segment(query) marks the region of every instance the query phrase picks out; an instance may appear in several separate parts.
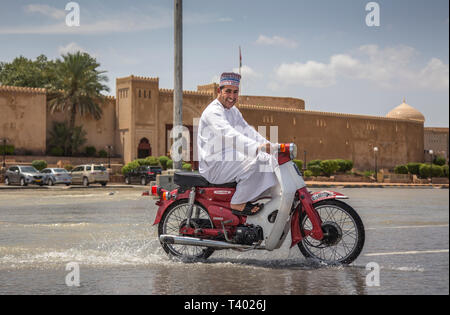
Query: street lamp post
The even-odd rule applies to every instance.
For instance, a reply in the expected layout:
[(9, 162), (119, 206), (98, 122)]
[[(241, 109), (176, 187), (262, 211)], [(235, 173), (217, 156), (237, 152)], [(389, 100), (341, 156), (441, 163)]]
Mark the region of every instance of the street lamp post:
[(433, 150), (429, 150), (430, 158), (430, 182), (432, 185), (432, 174), (433, 158), (433, 152), (434, 154)]
[(306, 156), (307, 152), (305, 149), (304, 153), (304, 157), (303, 170), (304, 172), (307, 168), (306, 165), (307, 161), (306, 163)]
[(377, 176), (378, 171), (377, 160), (377, 154), (379, 150), (378, 147), (374, 147), (373, 150), (374, 150), (375, 164), (375, 178), (376, 182), (378, 181)]
[(2, 167), (5, 168), (6, 168), (5, 156), (6, 154), (6, 144), (7, 140), (5, 137), (3, 140), (2, 138), (3, 144), (3, 162)]
[(108, 150), (108, 168), (111, 169), (111, 151), (113, 148), (113, 146), (111, 145), (107, 145), (109, 146), (106, 146)]

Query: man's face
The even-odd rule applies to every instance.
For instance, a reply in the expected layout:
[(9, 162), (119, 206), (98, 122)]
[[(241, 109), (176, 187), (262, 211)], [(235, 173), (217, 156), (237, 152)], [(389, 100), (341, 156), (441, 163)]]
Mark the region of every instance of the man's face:
[(218, 99), (225, 108), (229, 109), (231, 108), (237, 103), (238, 99), (239, 92), (239, 88), (234, 86), (224, 86), (221, 90), (219, 87), (218, 91), (219, 95), (218, 94)]

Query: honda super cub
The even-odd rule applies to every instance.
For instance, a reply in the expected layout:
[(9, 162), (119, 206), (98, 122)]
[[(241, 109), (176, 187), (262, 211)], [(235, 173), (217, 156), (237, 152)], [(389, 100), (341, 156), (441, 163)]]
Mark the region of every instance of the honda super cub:
[(291, 232), (291, 247), (297, 245), (303, 255), (327, 263), (349, 264), (355, 260), (361, 252), (365, 241), (365, 233), (363, 223), (354, 209), (342, 201), (347, 196), (331, 191), (324, 191), (312, 193), (307, 190), (301, 173), (292, 159), (296, 156), (296, 145), (292, 144), (278, 144), (278, 166), (275, 171), (279, 184), (271, 189), (271, 197), (266, 199), (264, 206), (257, 214), (250, 216), (238, 216), (233, 214), (230, 208), (230, 201), (235, 191), (236, 183), (217, 185), (211, 184), (198, 173), (182, 172), (175, 173), (174, 182), (180, 187), (170, 192), (156, 186), (152, 186), (152, 194), (160, 198), (156, 203), (159, 207), (154, 224), (158, 224), (158, 235), (162, 246), (169, 255), (182, 258), (207, 259), (215, 250), (230, 249), (241, 251), (256, 250), (266, 250), (271, 251), (281, 247), (289, 231)]

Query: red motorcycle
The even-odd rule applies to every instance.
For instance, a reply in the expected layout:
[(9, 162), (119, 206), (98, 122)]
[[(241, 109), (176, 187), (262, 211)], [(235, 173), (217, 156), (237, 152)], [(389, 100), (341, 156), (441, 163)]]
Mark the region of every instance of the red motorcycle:
[(170, 192), (156, 186), (151, 187), (152, 194), (160, 199), (155, 204), (159, 206), (154, 224), (158, 224), (158, 232), (160, 243), (168, 255), (185, 259), (207, 259), (217, 250), (229, 249), (241, 251), (256, 250), (272, 250), (280, 248), (289, 232), (291, 232), (291, 247), (297, 245), (303, 255), (308, 258), (312, 258), (328, 264), (349, 264), (355, 260), (361, 252), (365, 242), (365, 233), (362, 220), (353, 208), (341, 200), (349, 198), (334, 191), (323, 191), (312, 193), (307, 190), (301, 173), (292, 159), (296, 156), (297, 149), (294, 143), (278, 145), (278, 166), (275, 171), (279, 184), (271, 189), (271, 196), (263, 199), (264, 207), (253, 216), (236, 216), (230, 208), (230, 201), (235, 191), (236, 183), (217, 185), (210, 183), (198, 173), (186, 172), (175, 172), (174, 182), (180, 187)]

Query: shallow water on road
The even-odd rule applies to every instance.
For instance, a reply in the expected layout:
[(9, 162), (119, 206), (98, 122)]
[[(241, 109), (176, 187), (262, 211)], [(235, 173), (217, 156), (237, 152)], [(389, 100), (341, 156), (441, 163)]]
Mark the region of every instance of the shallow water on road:
[[(289, 249), (290, 235), (281, 249), (272, 252), (256, 251), (243, 253), (231, 251), (217, 251), (205, 262), (185, 263), (168, 259), (157, 238), (157, 228), (152, 225), (156, 211), (155, 201), (141, 195), (141, 190), (117, 190), (107, 189), (16, 191), (0, 192), (0, 294), (448, 294), (448, 251), (449, 245), (448, 226), (449, 204), (448, 190), (436, 189), (335, 189), (351, 197), (348, 202), (360, 213), (366, 228), (366, 244), (361, 256), (350, 266), (324, 266), (304, 259), (296, 247)], [(80, 287), (66, 286), (66, 277), (70, 271), (65, 268), (70, 261), (79, 264)], [(371, 262), (377, 263), (381, 268), (379, 286), (368, 286), (365, 279), (370, 272), (365, 266)]]

